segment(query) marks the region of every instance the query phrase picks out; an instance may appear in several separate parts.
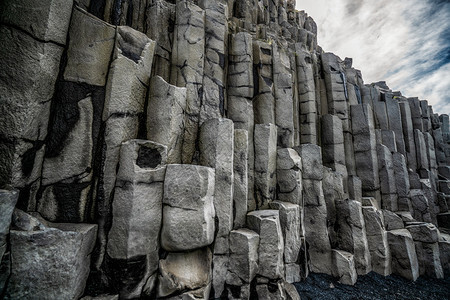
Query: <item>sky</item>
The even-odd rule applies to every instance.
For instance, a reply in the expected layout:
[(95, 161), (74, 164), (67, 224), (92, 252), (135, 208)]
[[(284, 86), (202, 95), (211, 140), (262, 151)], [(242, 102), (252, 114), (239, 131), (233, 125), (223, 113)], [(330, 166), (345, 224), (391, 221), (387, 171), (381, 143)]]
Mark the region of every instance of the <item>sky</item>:
[(364, 82), (369, 83), (384, 80), (392, 90), (399, 91), (406, 97), (418, 97), (422, 100), (427, 100), (432, 105), (435, 113), (450, 114), (450, 0), (296, 0), (296, 6), (297, 10), (303, 10), (316, 21), (318, 28), (318, 42), (324, 51), (334, 53), (343, 59), (347, 57), (353, 58), (353, 67), (362, 71)]

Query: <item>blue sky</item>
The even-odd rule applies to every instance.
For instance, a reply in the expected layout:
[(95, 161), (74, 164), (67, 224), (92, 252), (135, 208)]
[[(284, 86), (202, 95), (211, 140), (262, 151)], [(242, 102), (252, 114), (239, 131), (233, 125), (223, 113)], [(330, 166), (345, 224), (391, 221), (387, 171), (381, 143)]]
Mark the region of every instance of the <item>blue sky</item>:
[(450, 0), (297, 0), (296, 4), (297, 10), (305, 10), (316, 22), (318, 26), (318, 42), (325, 51), (334, 53), (343, 58), (352, 56), (354, 68), (361, 69), (365, 83), (385, 80), (391, 89), (401, 91), (406, 97), (417, 97), (428, 100), (435, 112), (450, 114)]

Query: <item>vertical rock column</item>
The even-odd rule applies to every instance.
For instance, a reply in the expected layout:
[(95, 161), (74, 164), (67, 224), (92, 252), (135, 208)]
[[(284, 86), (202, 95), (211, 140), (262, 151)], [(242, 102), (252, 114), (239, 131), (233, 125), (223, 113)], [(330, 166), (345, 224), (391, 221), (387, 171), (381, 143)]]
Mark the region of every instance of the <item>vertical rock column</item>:
[(384, 219), (381, 211), (372, 206), (363, 206), (362, 210), (364, 217), (367, 240), (371, 258), (372, 270), (377, 273), (386, 276), (390, 275), (392, 271), (391, 268), (391, 255), (384, 223)]
[(188, 0), (177, 1), (176, 10), (176, 20), (174, 38), (174, 43), (172, 53), (172, 60), (171, 83), (179, 87), (186, 87), (186, 108), (184, 137), (182, 151), (182, 162), (188, 164), (193, 161), (196, 150), (196, 144), (199, 126), (201, 104), (203, 100), (203, 83), (205, 51), (205, 11)]
[(105, 96), (105, 103), (103, 111), (104, 137), (101, 156), (100, 175), (97, 192), (99, 219), (99, 237), (102, 249), (106, 242), (107, 228), (111, 213), (111, 202), (114, 196), (113, 190), (116, 182), (116, 175), (120, 152), (121, 144), (128, 140), (137, 138), (141, 128), (145, 128), (145, 106), (153, 59), (155, 43), (143, 34), (128, 27), (118, 27), (112, 62), (109, 70)]
[(412, 118), (410, 105), (408, 101), (400, 101), (399, 104), (401, 115), (403, 134), (405, 142), (406, 159), (408, 167), (409, 168), (415, 171), (417, 168), (416, 151), (414, 139), (414, 131), (413, 122)]
[(285, 202), (288, 202), (299, 205), (303, 208), (302, 193), (302, 166), (301, 159), (297, 152), (294, 149), (288, 148), (277, 149), (277, 189), (278, 199)]
[(248, 189), (247, 193), (249, 210), (253, 210), (257, 207), (254, 198), (254, 144), (253, 140), (254, 132), (253, 102), (252, 100), (254, 91), (253, 68), (253, 58), (252, 37), (249, 33), (241, 32), (230, 36), (229, 61), (227, 83), (227, 113), (229, 118), (233, 120), (235, 129), (242, 129), (248, 131), (248, 160), (247, 164)]
[[(98, 19), (76, 6), (73, 11), (68, 39), (67, 60), (64, 72), (57, 83), (54, 104), (52, 109), (53, 117), (49, 126), (49, 135), (47, 139), (46, 152), (43, 167), (43, 189), (42, 198), (38, 200), (37, 209), (47, 220), (70, 222), (80, 222), (93, 219), (94, 214), (94, 206), (90, 198), (94, 191), (97, 178), (93, 178), (94, 173), (103, 173), (99, 166), (94, 164), (94, 156), (100, 148), (102, 120), (109, 65), (115, 46), (119, 47), (116, 37), (116, 28)], [(105, 201), (102, 193), (98, 198), (98, 206), (99, 214), (103, 216)], [(103, 226), (99, 220), (99, 234), (104, 242)], [(114, 179), (108, 189), (108, 193), (114, 188)], [(115, 177), (115, 165), (112, 169)], [(106, 203), (107, 210), (109, 209), (109, 202)], [(120, 147), (121, 140), (116, 147)]]
[(186, 107), (186, 88), (180, 88), (169, 84), (162, 78), (158, 76), (154, 76), (151, 80), (150, 85), (147, 110), (147, 139), (167, 146), (167, 164), (181, 163), (182, 145), (184, 129), (184, 111)]
[(272, 47), (269, 43), (258, 40), (253, 42), (253, 54), (254, 74), (257, 76), (254, 78), (255, 86), (255, 97), (253, 101), (254, 119), (255, 124), (275, 124), (275, 100), (274, 93), (273, 70), (273, 51)]
[(0, 186), (9, 184), (22, 190), (19, 206), (25, 209), (36, 210), (34, 197), (40, 186), (41, 169), (44, 153), (53, 96), (60, 66), (60, 62), (65, 46), (72, 10), (73, 1), (62, 1), (48, 0), (35, 2), (8, 0), (0, 2), (0, 41), (2, 45), (0, 49), (0, 58), (2, 65), (0, 72), (0, 135)]
[(370, 272), (372, 269), (371, 257), (369, 251), (369, 247), (366, 234), (366, 227), (362, 210), (361, 203), (355, 200), (341, 200), (336, 202), (337, 222), (338, 226), (337, 237), (337, 247), (353, 254), (354, 256), (355, 265), (358, 275), (364, 275)]
[(344, 179), (344, 187), (347, 191), (347, 176), (346, 158), (342, 125), (342, 122), (338, 116), (332, 115), (327, 114), (327, 115), (322, 116), (322, 148), (323, 162), (325, 166), (330, 167), (334, 171), (341, 174)]
[(204, 0), (201, 5), (205, 10), (205, 55), (203, 83), (203, 96), (200, 114), (200, 125), (205, 121), (209, 119), (218, 118), (225, 115), (226, 101), (225, 89), (226, 83), (226, 58), (228, 46), (228, 6), (217, 1), (213, 0)]
[(378, 168), (379, 172), (381, 197), (382, 197), (381, 207), (384, 209), (387, 209), (391, 211), (398, 211), (398, 202), (397, 188), (395, 178), (394, 167), (392, 155), (389, 149), (385, 145), (381, 144), (377, 144)]
[(165, 297), (177, 293), (199, 293), (203, 299), (209, 298), (212, 276), (212, 254), (208, 247), (214, 240), (215, 225), (214, 221), (215, 215), (214, 205), (215, 175), (214, 169), (202, 166), (172, 164), (167, 166), (164, 184), (163, 209), (163, 217), (161, 233), (161, 247), (165, 250), (170, 252), (165, 259), (161, 259), (159, 265), (159, 274), (157, 292), (157, 297)]
[(353, 142), (355, 154), (355, 158), (356, 172), (362, 183), (363, 196), (375, 196), (380, 208), (381, 206), (381, 198), (379, 194), (380, 183), (379, 182), (378, 163), (376, 147), (376, 141), (373, 115), (371, 107), (367, 104), (351, 105), (352, 128), (354, 141)]
[[(153, 75), (158, 75), (168, 82), (170, 81), (171, 63), (172, 50), (174, 38), (174, 27), (176, 15), (176, 5), (164, 0), (153, 0), (149, 3), (146, 14), (147, 30), (146, 34), (149, 38), (156, 41), (155, 56), (155, 63), (152, 72)], [(164, 31), (160, 29), (164, 27)]]
[(309, 143), (313, 144), (317, 144), (317, 119), (316, 96), (316, 89), (314, 80), (313, 61), (310, 53), (302, 48), (300, 44), (296, 44), (296, 56), (298, 88), (299, 98), (300, 120), (300, 143), (303, 144)]
[(215, 169), (215, 183), (214, 206), (216, 214), (216, 230), (214, 247), (213, 266), (213, 285), (215, 296), (219, 298), (223, 291), (228, 267), (229, 245), (229, 233), (233, 227), (233, 193), (234, 171), (233, 163), (234, 151), (234, 125), (232, 121), (228, 119), (212, 119), (203, 123), (200, 130), (199, 138), (200, 164)]
[(247, 210), (248, 210), (248, 131), (243, 129), (234, 129), (234, 136), (233, 171), (234, 174), (233, 191), (233, 208), (234, 215), (233, 228), (238, 229), (245, 226)]
[(309, 246), (310, 268), (312, 272), (331, 274), (332, 270), (331, 249), (330, 241), (327, 226), (327, 208), (324, 196), (322, 184), (323, 174), (323, 170), (321, 154), (321, 150), (319, 146), (311, 144), (303, 144), (296, 149), (302, 159), (303, 169), (302, 177), (304, 209), (304, 221), (306, 242)]
[(293, 85), (290, 61), (289, 57), (284, 48), (279, 48), (274, 43), (272, 48), (274, 53), (273, 60), (274, 60), (273, 69), (275, 104), (275, 122), (277, 126), (278, 140), (278, 145), (281, 147), (294, 147), (294, 120)]
[(120, 162), (112, 205), (112, 224), (108, 235), (106, 263), (106, 271), (111, 280), (111, 288), (116, 289), (122, 298), (127, 299), (139, 297), (143, 295), (149, 296), (153, 289), (155, 284), (159, 258), (159, 233), (161, 229), (163, 188), (166, 169), (165, 165), (167, 158), (167, 148), (163, 145), (148, 141), (140, 140), (130, 140), (121, 145)]
[(254, 137), (255, 157), (255, 165), (254, 169), (255, 183), (255, 202), (257, 210), (267, 208), (270, 201), (275, 200), (276, 194), (276, 188), (277, 180), (276, 176), (277, 142), (277, 129), (275, 125), (271, 124), (266, 125), (262, 124), (257, 124), (255, 127)]

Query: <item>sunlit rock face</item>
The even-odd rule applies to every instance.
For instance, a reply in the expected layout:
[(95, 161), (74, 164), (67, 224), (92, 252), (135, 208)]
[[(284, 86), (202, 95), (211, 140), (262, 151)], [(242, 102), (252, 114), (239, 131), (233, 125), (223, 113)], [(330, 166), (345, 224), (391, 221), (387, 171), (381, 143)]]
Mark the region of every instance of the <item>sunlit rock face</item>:
[(300, 299), (292, 283), (301, 282), (312, 272), (333, 275), (343, 284), (354, 285), (360, 276), (372, 271), (387, 276), (393, 273), (414, 281), (420, 276), (442, 278), (450, 268), (450, 237), (444, 232), (450, 229), (450, 135), (448, 115), (435, 115), (425, 99), (406, 98), (382, 82), (364, 84), (361, 72), (353, 68), (351, 59), (344, 60), (317, 45), (317, 24), (303, 11), (295, 11), (295, 0), (228, 0), (38, 1), (6, 0), (0, 3), (0, 146), (0, 294), (8, 299), (50, 298), (55, 299), (143, 299)]

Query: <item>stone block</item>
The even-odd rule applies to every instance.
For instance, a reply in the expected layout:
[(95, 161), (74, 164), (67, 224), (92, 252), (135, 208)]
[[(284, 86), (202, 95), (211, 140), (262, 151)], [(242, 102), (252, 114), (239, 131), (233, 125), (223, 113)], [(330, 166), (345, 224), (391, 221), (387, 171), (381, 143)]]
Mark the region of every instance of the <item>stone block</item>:
[(115, 27), (89, 14), (80, 8), (75, 7), (72, 16), (69, 34), (69, 43), (67, 53), (68, 58), (66, 67), (64, 73), (64, 79), (70, 81), (87, 83), (91, 85), (104, 86), (106, 83), (106, 78), (108, 71), (111, 56), (115, 42), (116, 32)]
[[(215, 169), (215, 180), (214, 203), (214, 207), (216, 214), (217, 225), (216, 230), (216, 238), (227, 237), (233, 226), (233, 189), (234, 173), (233, 168), (234, 146), (234, 124), (230, 119), (211, 119), (203, 123), (200, 129), (199, 138), (200, 165), (213, 168)], [(220, 253), (222, 254), (227, 252), (228, 246), (225, 246), (226, 250), (215, 249), (214, 253)]]
[[(246, 283), (250, 283), (256, 275), (258, 267), (258, 257), (259, 235), (255, 232), (245, 228), (230, 231), (230, 250), (229, 269), (227, 277), (227, 284), (236, 286), (240, 286)], [(238, 280), (235, 279), (236, 276)]]
[(362, 202), (362, 183), (359, 177), (353, 175), (348, 177), (348, 185), (349, 199), (356, 200)]
[(428, 277), (443, 279), (444, 277), (444, 273), (443, 268), (441, 263), (440, 252), (440, 248), (437, 242), (433, 243), (415, 242), (415, 246), (418, 260), (419, 266), (420, 275), (425, 275)]
[(210, 284), (212, 277), (211, 271), (212, 255), (208, 248), (203, 248), (191, 252), (169, 253), (165, 259), (161, 259), (159, 263), (159, 270), (157, 292), (157, 297), (164, 297), (169, 296), (175, 293), (187, 290), (193, 290), (208, 286)]
[(270, 201), (275, 199), (276, 187), (276, 181), (277, 135), (276, 126), (272, 124), (264, 125), (257, 124), (255, 127), (254, 137), (255, 153), (255, 163), (254, 167), (255, 173), (255, 186), (256, 204), (257, 208), (267, 208)]
[(0, 217), (1, 215), (0, 222), (0, 263), (2, 259), (7, 247), (7, 235), (9, 234), (9, 230), (11, 222), (11, 218), (20, 193), (16, 190), (12, 190), (0, 189)]
[(350, 285), (354, 285), (357, 280), (357, 275), (355, 267), (355, 263), (353, 258), (353, 254), (345, 251), (332, 249), (333, 267), (333, 276), (337, 277), (341, 284)]
[(234, 129), (234, 136), (233, 171), (234, 172), (233, 193), (233, 197), (234, 211), (235, 211), (233, 228), (236, 229), (244, 227), (248, 208), (248, 138), (248, 131), (243, 129)]
[(283, 235), (280, 222), (279, 211), (277, 210), (257, 210), (259, 211), (254, 211), (247, 214), (247, 227), (259, 234), (260, 237), (258, 250), (259, 260), (259, 266), (257, 274), (271, 279), (276, 279), (284, 277), (284, 269), (283, 258), (284, 246)]
[(300, 156), (302, 160), (303, 171), (302, 176), (303, 179), (322, 180), (323, 176), (322, 158), (320, 146), (312, 144), (304, 144), (294, 148)]
[(286, 264), (291, 263), (295, 263), (299, 260), (299, 256), (301, 245), (301, 240), (300, 238), (302, 230), (301, 217), (300, 215), (301, 211), (299, 205), (294, 204), (286, 202), (276, 201), (270, 202), (270, 207), (279, 211), (280, 222), (283, 235), (284, 245), (284, 261)]
[(392, 256), (392, 269), (393, 273), (401, 276), (407, 279), (414, 281), (418, 278), (419, 274), (419, 266), (413, 240), (408, 230), (404, 229), (398, 229), (387, 232), (388, 240)]
[(406, 229), (408, 229), (414, 241), (426, 243), (434, 243), (438, 242), (439, 236), (439, 231), (433, 224), (429, 223), (419, 223), (421, 224), (417, 224), (406, 226)]
[(168, 164), (181, 163), (181, 151), (184, 126), (183, 120), (184, 116), (184, 111), (186, 107), (186, 88), (182, 87), (177, 87), (169, 84), (162, 78), (158, 76), (154, 76), (150, 82), (147, 112), (147, 138), (158, 143), (168, 146)]
[[(86, 224), (52, 223), (24, 214), (23, 218), (28, 218), (32, 222), (39, 225), (29, 230), (10, 230), (11, 252), (13, 256), (10, 277), (5, 296), (12, 299), (34, 299), (38, 298), (69, 299), (77, 299), (83, 294), (90, 268), (90, 256), (95, 244), (97, 229), (97, 225)], [(29, 260), (31, 255), (33, 259)]]
[(213, 203), (214, 193), (214, 182), (215, 174), (214, 169), (202, 166), (186, 165), (168, 165), (166, 169), (166, 175), (164, 183), (163, 210), (163, 217), (161, 233), (161, 245), (165, 250), (172, 251), (181, 251), (199, 248), (211, 244), (214, 239), (215, 224), (214, 223), (215, 212)]

